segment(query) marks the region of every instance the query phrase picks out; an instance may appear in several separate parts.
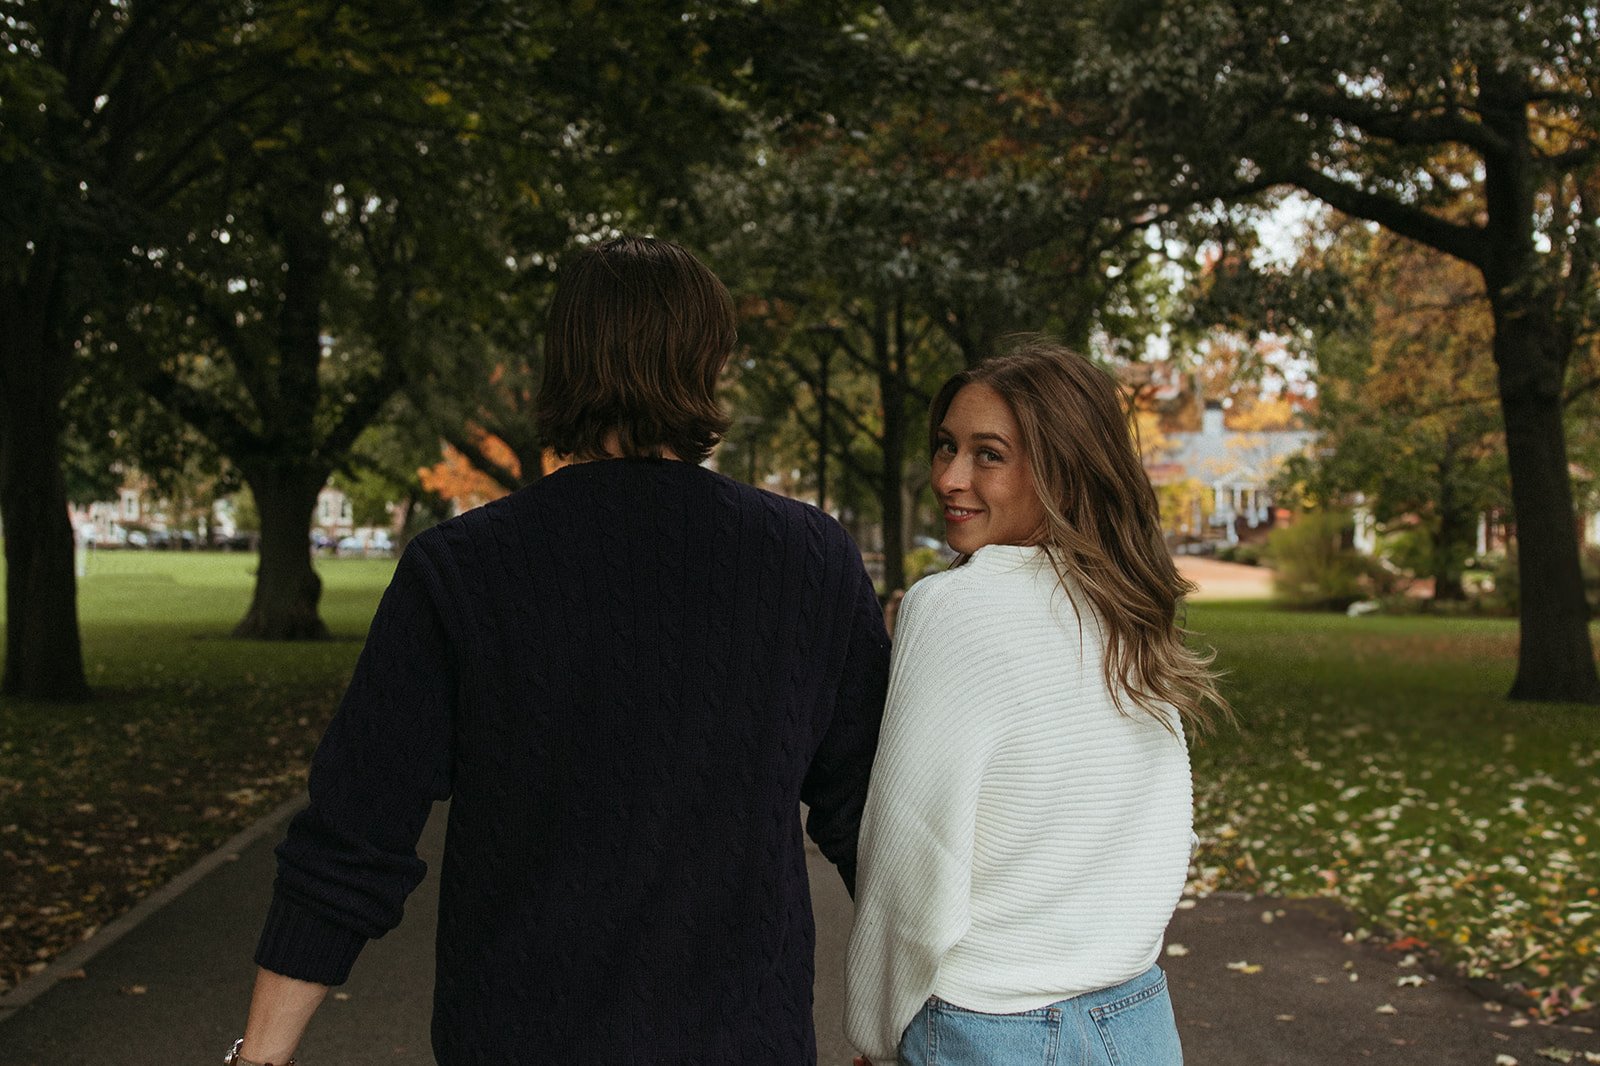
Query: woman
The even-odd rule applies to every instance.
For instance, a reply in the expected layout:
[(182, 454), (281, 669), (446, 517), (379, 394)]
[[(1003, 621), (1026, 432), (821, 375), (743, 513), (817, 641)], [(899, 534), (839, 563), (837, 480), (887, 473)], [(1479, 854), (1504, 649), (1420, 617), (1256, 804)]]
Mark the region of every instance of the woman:
[(538, 419), (546, 446), (574, 461), (525, 489), (428, 530), (407, 548), (375, 618), (353, 680), (311, 767), (310, 806), (291, 823), (256, 960), (260, 968), (246, 1031), (229, 1062), (286, 1064), (328, 986), (343, 983), (364, 943), (398, 923), (405, 898), (426, 872), (414, 849), (433, 800), (451, 800), (441, 882), (432, 1039), (442, 1066), (585, 1062), (673, 1065), (738, 1062), (807, 1066), (816, 1060), (811, 1017), (813, 933), (799, 803), (810, 806), (806, 829), (853, 887), (856, 835), (882, 707), (889, 649), (875, 593), (853, 542), (828, 516), (701, 468), (728, 424), (713, 391), (734, 342), (733, 303), (720, 281), (686, 250), (664, 241), (622, 238), (586, 250), (565, 266), (549, 314)]
[(1205, 725), (1207, 703), (1227, 712), (1205, 660), (1185, 647), (1175, 612), (1188, 587), (1164, 550), (1155, 494), (1143, 470), (1115, 382), (1087, 360), (1049, 343), (1037, 341), (954, 376), (938, 393), (931, 410), (932, 481), (959, 564), (910, 588), (899, 611), (887, 708), (862, 828), (860, 893), (848, 958), (846, 1032), (870, 1057), (917, 1066), (1110, 1063), (1167, 1066), (1181, 1062), (1180, 1046), (1157, 954), (1185, 880), (1192, 842), (1191, 788), (1184, 728)]

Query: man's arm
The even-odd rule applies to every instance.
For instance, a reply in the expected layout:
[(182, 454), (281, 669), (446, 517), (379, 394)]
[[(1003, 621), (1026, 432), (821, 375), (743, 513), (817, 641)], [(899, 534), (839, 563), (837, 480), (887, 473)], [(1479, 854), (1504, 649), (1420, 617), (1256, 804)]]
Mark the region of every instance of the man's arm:
[(255, 1062), (286, 1063), (330, 986), (343, 983), (364, 944), (399, 924), (405, 899), (427, 870), (415, 846), (433, 803), (449, 796), (456, 672), (443, 619), (436, 606), (433, 571), (420, 538), (405, 553), (377, 611), (352, 680), (311, 764), (308, 806), (293, 819), (278, 850), (278, 873), (255, 959), (259, 969), (241, 1056)]
[(283, 1064), (292, 1058), (314, 1013), (328, 992), (329, 986), (293, 979), (264, 969), (258, 969), (240, 1056), (253, 1062)]
[(849, 893), (854, 897), (858, 833), (881, 722), (888, 678), (889, 642), (879, 605), (871, 583), (857, 555), (855, 562), (852, 621), (847, 652), (832, 717), (802, 785), (801, 798), (809, 809), (806, 829), (826, 858), (836, 866)]

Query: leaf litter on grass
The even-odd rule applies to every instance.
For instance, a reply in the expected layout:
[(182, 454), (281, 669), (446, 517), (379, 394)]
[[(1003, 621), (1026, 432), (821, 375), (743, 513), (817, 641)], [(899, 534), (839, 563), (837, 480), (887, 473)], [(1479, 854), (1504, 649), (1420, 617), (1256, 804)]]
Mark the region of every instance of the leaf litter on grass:
[(1600, 752), (1588, 709), (1530, 711), (1505, 704), (1494, 690), (1466, 700), (1454, 694), (1463, 657), (1506, 652), (1493, 633), (1453, 646), (1433, 632), (1410, 644), (1390, 629), (1386, 650), (1363, 638), (1350, 656), (1334, 626), (1315, 641), (1298, 632), (1276, 646), (1256, 632), (1248, 648), (1215, 633), (1225, 669), (1230, 667), (1243, 727), (1195, 745), (1196, 830), (1203, 841), (1190, 891), (1201, 895), (1218, 889), (1338, 899), (1373, 930), (1400, 937), (1406, 949), (1426, 945), (1467, 978), (1487, 979), (1513, 992), (1535, 1016), (1553, 1019), (1590, 1009), (1600, 992), (1600, 848), (1596, 847)]

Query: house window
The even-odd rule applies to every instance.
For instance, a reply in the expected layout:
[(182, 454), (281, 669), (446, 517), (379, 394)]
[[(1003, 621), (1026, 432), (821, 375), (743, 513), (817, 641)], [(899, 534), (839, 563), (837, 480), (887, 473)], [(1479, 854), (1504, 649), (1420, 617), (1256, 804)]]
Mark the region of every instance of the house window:
[(136, 520), (139, 515), (139, 507), (138, 494), (131, 490), (124, 490), (121, 495), (122, 499), (122, 512), (124, 520)]

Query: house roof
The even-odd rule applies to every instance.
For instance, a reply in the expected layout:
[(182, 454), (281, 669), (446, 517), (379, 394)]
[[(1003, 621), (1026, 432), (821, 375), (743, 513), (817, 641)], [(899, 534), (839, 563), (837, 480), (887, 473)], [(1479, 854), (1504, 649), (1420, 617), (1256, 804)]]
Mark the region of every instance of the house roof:
[(1210, 484), (1221, 483), (1264, 486), (1274, 478), (1285, 460), (1308, 449), (1317, 439), (1316, 432), (1300, 430), (1239, 431), (1225, 430), (1208, 432), (1182, 432), (1167, 434), (1166, 444), (1147, 466), (1153, 482), (1166, 483), (1192, 478)]

